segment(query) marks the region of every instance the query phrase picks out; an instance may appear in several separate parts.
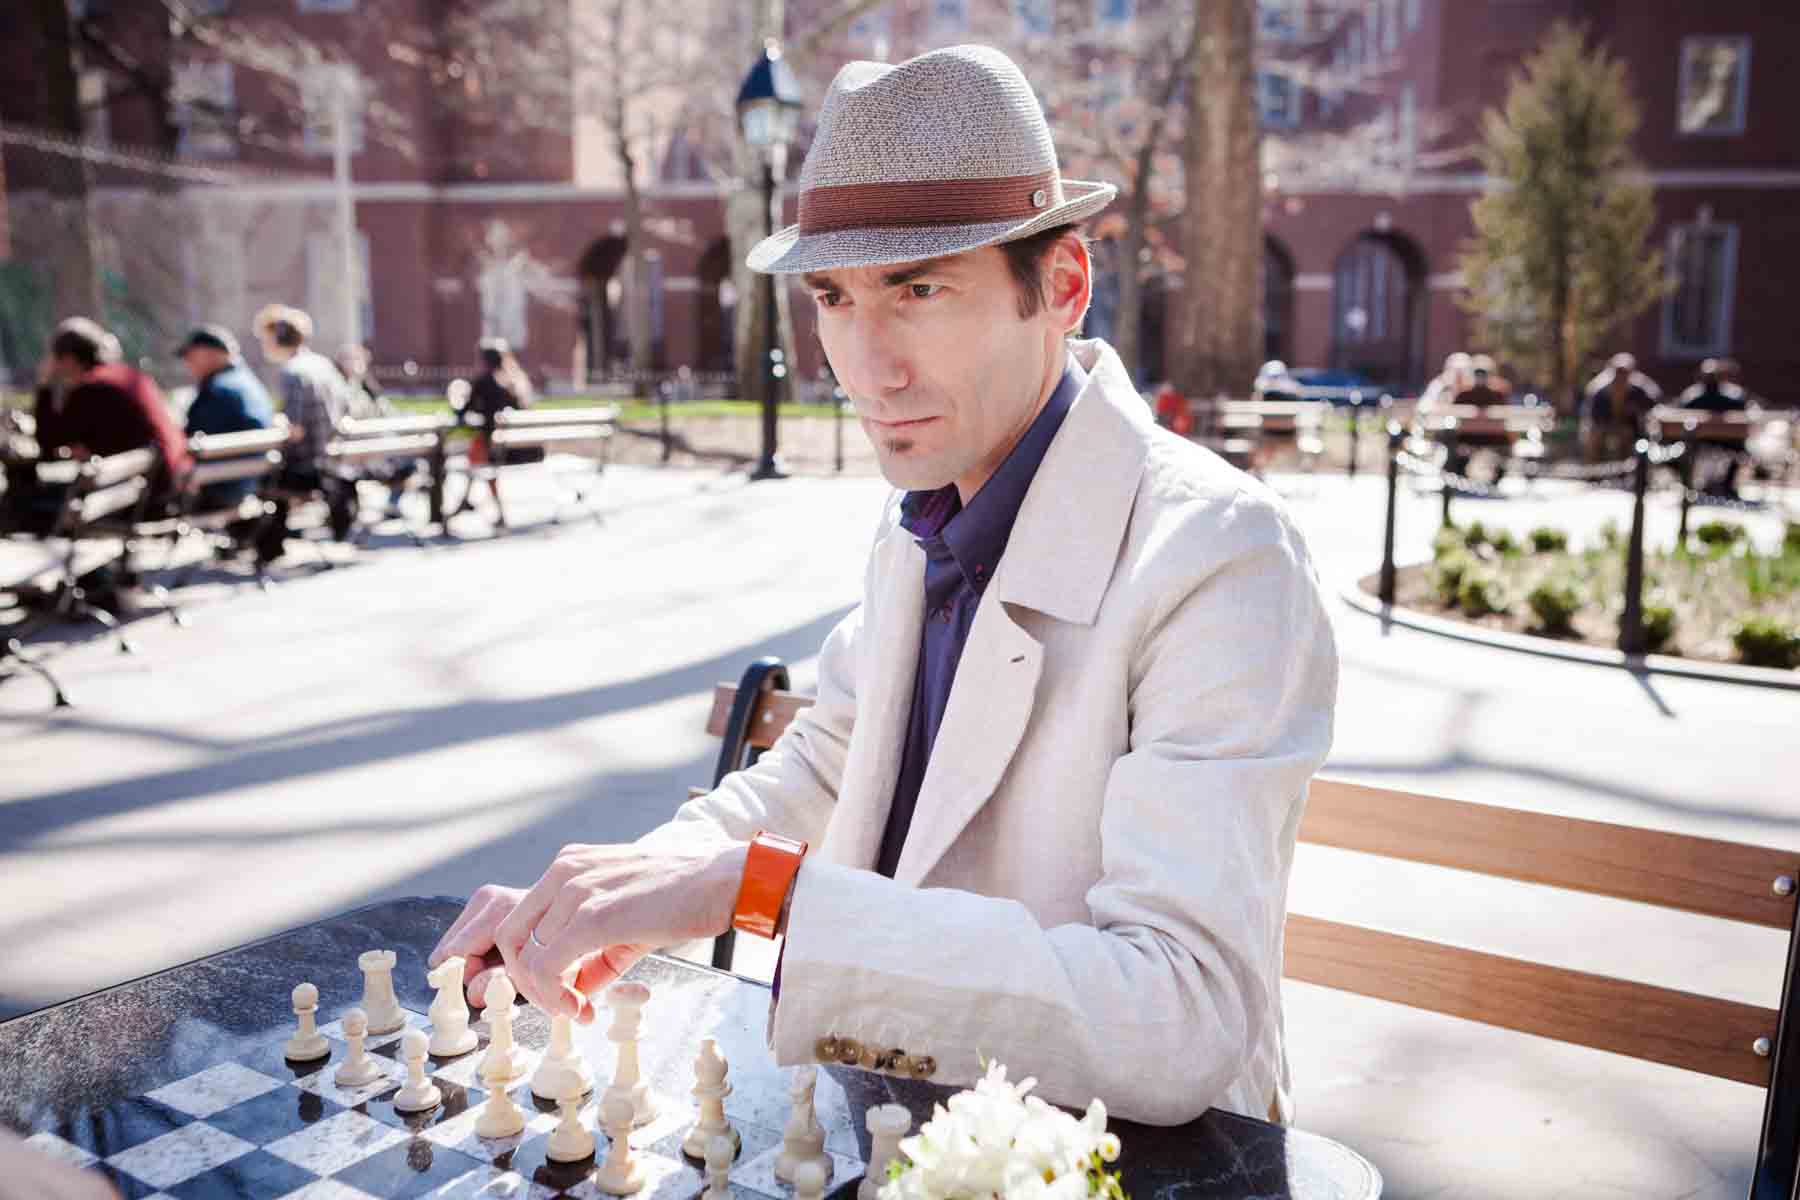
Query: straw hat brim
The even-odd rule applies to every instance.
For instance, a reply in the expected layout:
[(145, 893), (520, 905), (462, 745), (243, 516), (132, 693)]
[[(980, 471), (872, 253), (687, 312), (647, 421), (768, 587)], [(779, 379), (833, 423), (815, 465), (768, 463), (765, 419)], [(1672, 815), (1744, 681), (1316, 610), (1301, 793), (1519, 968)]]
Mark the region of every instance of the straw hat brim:
[(1109, 183), (1063, 179), (1064, 202), (1024, 220), (965, 225), (852, 229), (803, 235), (798, 224), (787, 227), (758, 243), (747, 256), (747, 265), (756, 272), (781, 274), (910, 262), (956, 254), (986, 246), (1017, 240), (1056, 226), (1083, 221), (1104, 209), (1117, 196), (1117, 188)]

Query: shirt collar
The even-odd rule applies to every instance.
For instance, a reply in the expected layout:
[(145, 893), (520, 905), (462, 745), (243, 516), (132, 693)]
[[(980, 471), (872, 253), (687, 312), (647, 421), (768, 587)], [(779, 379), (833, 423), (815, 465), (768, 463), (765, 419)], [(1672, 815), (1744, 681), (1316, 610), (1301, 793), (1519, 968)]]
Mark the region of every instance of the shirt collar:
[(1005, 548), (1019, 510), (1045, 454), (1086, 381), (1086, 372), (1070, 355), (1059, 383), (1042, 409), (1004, 461), (964, 508), (954, 483), (929, 492), (909, 492), (902, 501), (902, 524), (931, 554), (937, 541), (956, 561), (965, 580), (979, 593), (985, 588)]

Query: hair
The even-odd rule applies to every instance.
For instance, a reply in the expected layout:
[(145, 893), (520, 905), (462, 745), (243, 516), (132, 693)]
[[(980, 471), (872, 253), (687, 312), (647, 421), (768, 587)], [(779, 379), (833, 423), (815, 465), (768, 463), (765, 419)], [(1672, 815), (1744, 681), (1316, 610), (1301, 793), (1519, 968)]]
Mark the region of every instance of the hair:
[(1001, 244), (1017, 294), (1019, 317), (1029, 319), (1044, 309), (1043, 264), (1053, 246), (1070, 233), (1080, 237), (1076, 224), (1061, 224), (1016, 240)]
[(66, 319), (57, 326), (50, 345), (50, 352), (53, 357), (69, 357), (75, 359), (85, 369), (90, 369), (108, 359), (107, 350), (117, 343), (106, 330), (91, 319), (77, 316)]
[(304, 311), (281, 304), (269, 304), (259, 311), (253, 321), (253, 327), (259, 336), (266, 334), (277, 345), (286, 349), (298, 349), (311, 337), (313, 330), (312, 319)]

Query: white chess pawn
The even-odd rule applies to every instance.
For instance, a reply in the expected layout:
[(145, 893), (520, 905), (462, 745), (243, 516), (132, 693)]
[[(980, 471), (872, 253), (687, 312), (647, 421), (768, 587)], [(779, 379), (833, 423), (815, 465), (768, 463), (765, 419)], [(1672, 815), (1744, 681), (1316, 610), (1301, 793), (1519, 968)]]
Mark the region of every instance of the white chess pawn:
[(348, 1048), (347, 1056), (334, 1075), (335, 1082), (341, 1086), (354, 1088), (367, 1084), (383, 1076), (383, 1070), (366, 1051), (366, 1041), (368, 1034), (368, 1020), (361, 1008), (351, 1008), (343, 1018), (342, 1025)]
[(642, 1080), (639, 1059), (639, 1040), (643, 1009), (650, 997), (650, 989), (641, 983), (627, 982), (617, 984), (608, 990), (607, 997), (615, 1018), (605, 1034), (617, 1047), (617, 1069), (603, 1099), (624, 1098), (633, 1103), (633, 1127), (647, 1125), (657, 1114), (647, 1083)]
[(631, 1101), (624, 1096), (613, 1096), (602, 1101), (601, 1110), (603, 1126), (610, 1142), (606, 1159), (593, 1178), (595, 1186), (607, 1194), (620, 1196), (634, 1194), (643, 1188), (645, 1180), (641, 1165), (636, 1161), (629, 1143), (634, 1117)]
[(452, 1057), (471, 1052), (478, 1044), (478, 1035), (470, 1028), (471, 1016), (464, 995), (464, 973), (466, 961), (462, 956), (453, 956), (427, 975), (428, 982), (437, 989), (428, 1014), (432, 1027), (428, 1053), (440, 1057)]
[(531, 1092), (541, 1100), (559, 1101), (569, 1086), (563, 1075), (572, 1074), (579, 1083), (578, 1097), (592, 1090), (592, 1074), (585, 1060), (573, 1046), (573, 1018), (560, 1014), (552, 1017), (550, 1045), (531, 1080)]
[(790, 1084), (791, 1113), (783, 1134), (783, 1144), (775, 1162), (774, 1173), (779, 1180), (791, 1184), (796, 1183), (796, 1170), (805, 1163), (817, 1163), (829, 1178), (831, 1171), (831, 1159), (823, 1152), (825, 1134), (816, 1117), (814, 1095), (817, 1078), (817, 1067), (803, 1066), (796, 1070)]
[(401, 1029), (405, 1022), (405, 1016), (394, 989), (392, 974), (397, 961), (396, 952), (389, 950), (371, 950), (359, 955), (358, 964), (365, 976), (365, 987), (361, 1006), (367, 1015), (369, 1033), (379, 1035)]
[(428, 1038), (421, 1030), (411, 1029), (403, 1035), (401, 1043), (401, 1056), (407, 1071), (407, 1082), (393, 1098), (393, 1107), (402, 1114), (427, 1111), (437, 1106), (442, 1100), (441, 1090), (426, 1077), (426, 1061), (428, 1050)]
[[(520, 1133), (526, 1125), (525, 1116), (507, 1090), (509, 1080), (499, 1075), (504, 1063), (485, 1059), (481, 1065), (481, 1080), (489, 1095), (482, 1107), (474, 1130), (479, 1137), (492, 1139), (508, 1137)], [(487, 994), (491, 997), (493, 993), (491, 988)]]
[(738, 1151), (738, 1146), (733, 1140), (722, 1135), (716, 1135), (708, 1141), (705, 1156), (707, 1186), (702, 1200), (730, 1200), (729, 1177), (732, 1163)]
[(740, 1135), (726, 1121), (723, 1104), (725, 1097), (731, 1094), (732, 1088), (726, 1081), (729, 1065), (718, 1050), (715, 1037), (705, 1037), (694, 1065), (696, 1081), (693, 1091), (698, 1103), (698, 1119), (682, 1143), (682, 1154), (696, 1160), (703, 1160), (713, 1138), (723, 1136), (732, 1143), (734, 1156), (741, 1144)]
[(826, 1181), (828, 1176), (825, 1168), (815, 1161), (808, 1161), (800, 1164), (796, 1169), (794, 1182), (795, 1200), (823, 1200)]
[(899, 1143), (910, 1132), (912, 1121), (910, 1111), (902, 1105), (890, 1104), (871, 1107), (866, 1114), (865, 1121), (871, 1136), (871, 1150), (867, 1172), (858, 1189), (858, 1200), (877, 1200), (879, 1190), (888, 1181), (888, 1169), (891, 1162), (900, 1156)]
[(595, 1153), (595, 1139), (579, 1119), (580, 1102), (585, 1090), (575, 1090), (580, 1078), (564, 1068), (562, 1080), (572, 1088), (556, 1099), (562, 1119), (547, 1141), (546, 1156), (552, 1161), (564, 1163), (584, 1161)]
[(514, 1044), (513, 1025), (516, 1015), (514, 1004), (516, 990), (508, 977), (502, 972), (495, 972), (485, 991), (485, 1010), (490, 1027), (490, 1043), (477, 1071), (484, 1081), (492, 1077), (505, 1083), (514, 1082), (524, 1074), (524, 1063)]
[(292, 994), (292, 1007), (298, 1019), (298, 1031), (285, 1044), (284, 1050), (287, 1060), (298, 1062), (312, 1061), (329, 1055), (329, 1042), (316, 1028), (316, 1016), (319, 1000), (318, 989), (312, 983), (302, 983), (294, 988)]

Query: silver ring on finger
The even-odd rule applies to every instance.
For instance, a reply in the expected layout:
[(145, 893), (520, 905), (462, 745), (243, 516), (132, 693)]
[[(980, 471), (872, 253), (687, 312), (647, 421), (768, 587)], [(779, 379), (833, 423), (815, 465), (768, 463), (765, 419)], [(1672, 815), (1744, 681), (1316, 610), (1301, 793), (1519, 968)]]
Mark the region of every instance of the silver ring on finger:
[(528, 936), (528, 941), (539, 949), (546, 950), (548, 949), (547, 945), (539, 939), (535, 926), (530, 932)]

